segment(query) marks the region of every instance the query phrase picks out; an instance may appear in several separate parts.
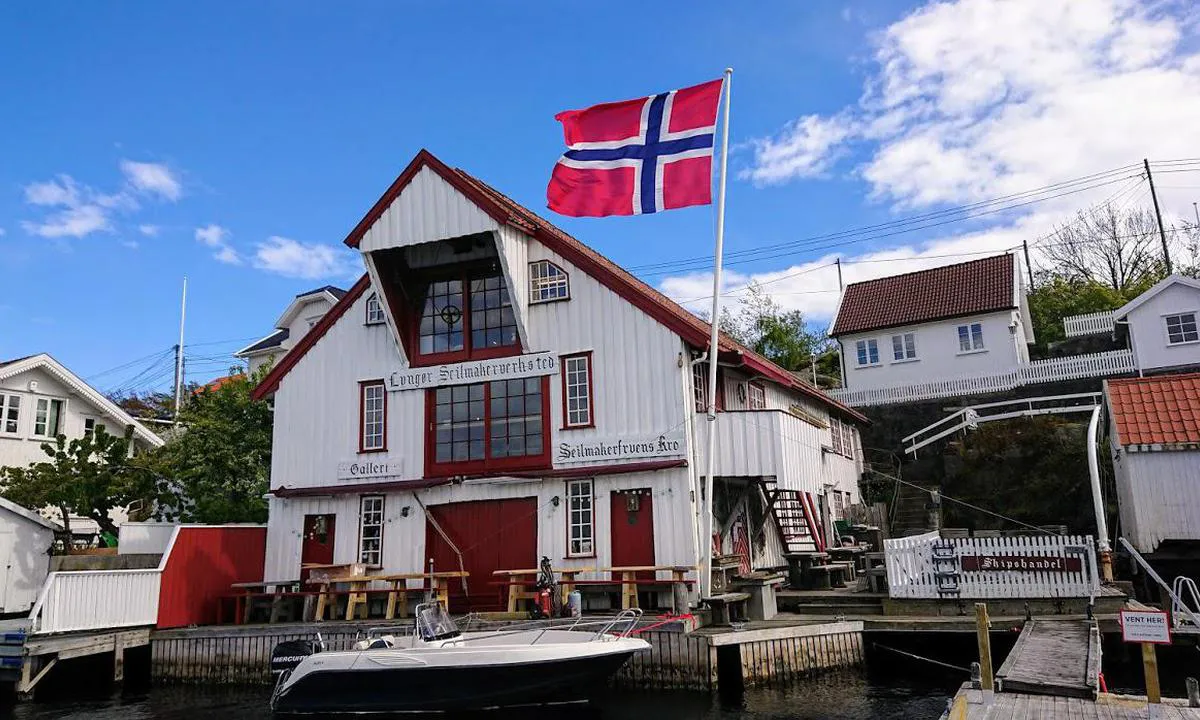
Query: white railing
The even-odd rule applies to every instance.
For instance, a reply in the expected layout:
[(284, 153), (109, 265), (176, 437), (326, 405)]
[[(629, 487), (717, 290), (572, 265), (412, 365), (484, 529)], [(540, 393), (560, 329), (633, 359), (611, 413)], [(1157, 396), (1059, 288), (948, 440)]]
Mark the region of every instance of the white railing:
[(1104, 311), (1094, 313), (1070, 316), (1063, 318), (1064, 329), (1066, 337), (1078, 337), (1082, 336), (1113, 333), (1115, 326), (1114, 311)]
[(1136, 368), (1133, 352), (1129, 348), (1098, 353), (1034, 361), (1004, 373), (973, 375), (924, 383), (857, 390), (851, 389), (833, 389), (826, 392), (834, 399), (851, 406), (869, 406), (918, 401), (948, 397), (957, 397), (1007, 391), (1020, 386), (1092, 377), (1104, 377), (1134, 372)]
[(140, 569), (133, 570), (66, 571), (49, 573), (40, 596), (29, 615), (34, 633), (55, 633), (123, 627), (155, 625), (157, 619), (161, 569)]
[[(884, 541), (889, 597), (914, 599), (1093, 598), (1099, 586), (1092, 536), (1028, 536), (983, 538), (941, 539), (936, 532)], [(991, 569), (1011, 564), (1022, 569)]]

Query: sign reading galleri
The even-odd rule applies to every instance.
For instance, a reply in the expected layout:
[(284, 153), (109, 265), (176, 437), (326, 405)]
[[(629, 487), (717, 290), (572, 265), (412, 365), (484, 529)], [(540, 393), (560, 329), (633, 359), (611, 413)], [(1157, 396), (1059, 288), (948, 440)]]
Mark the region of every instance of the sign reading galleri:
[(611, 438), (573, 442), (560, 442), (556, 448), (554, 460), (555, 464), (567, 464), (590, 463), (635, 459), (666, 459), (679, 458), (685, 456), (685, 447), (682, 435), (650, 435), (652, 436)]
[(414, 390), (445, 386), (542, 376), (558, 372), (558, 358), (555, 353), (545, 352), (515, 356), (409, 369), (390, 373), (387, 384), (389, 391)]

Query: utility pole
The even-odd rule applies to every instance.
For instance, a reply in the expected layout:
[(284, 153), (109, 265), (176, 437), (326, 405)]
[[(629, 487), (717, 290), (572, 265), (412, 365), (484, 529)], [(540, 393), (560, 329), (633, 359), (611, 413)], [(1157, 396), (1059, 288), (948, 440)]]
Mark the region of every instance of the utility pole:
[(1169, 276), (1173, 271), (1159, 205), (1148, 159), (1144, 159), (1144, 166), (1150, 189), (1156, 215), (1166, 270)]
[(843, 291), (844, 287), (842, 273), (841, 260), (840, 262), (840, 256), (834, 260), (837, 267), (837, 271), (839, 287), (839, 292)]
[(1200, 229), (1200, 208), (1198, 208), (1197, 202), (1193, 201), (1193, 206), (1196, 217), (1196, 226)]
[(185, 275), (183, 282), (179, 337), (179, 342), (176, 346), (176, 365), (174, 395), (174, 419), (177, 424), (182, 401), (184, 344), (184, 330), (186, 309), (187, 279)]
[(1026, 240), (1022, 241), (1024, 253), (1024, 257), (1027, 269), (1030, 287), (1031, 291), (1034, 287), (1034, 280), (1032, 270), (1032, 266), (1030, 260), (1028, 244)]

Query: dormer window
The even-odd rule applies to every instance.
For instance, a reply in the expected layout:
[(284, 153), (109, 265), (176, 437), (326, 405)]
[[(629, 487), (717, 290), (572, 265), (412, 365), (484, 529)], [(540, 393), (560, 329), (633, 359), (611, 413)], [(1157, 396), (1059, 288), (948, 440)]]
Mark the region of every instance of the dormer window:
[(515, 313), (503, 275), (495, 270), (485, 275), (463, 275), (431, 281), (424, 290), (417, 334), (417, 354), (424, 363), (457, 361), (509, 355), (520, 351)]
[(381, 324), (385, 322), (385, 318), (382, 306), (376, 293), (372, 293), (367, 299), (365, 313), (365, 324), (370, 325)]
[(569, 299), (569, 279), (567, 273), (561, 268), (547, 259), (530, 263), (530, 303), (537, 303)]

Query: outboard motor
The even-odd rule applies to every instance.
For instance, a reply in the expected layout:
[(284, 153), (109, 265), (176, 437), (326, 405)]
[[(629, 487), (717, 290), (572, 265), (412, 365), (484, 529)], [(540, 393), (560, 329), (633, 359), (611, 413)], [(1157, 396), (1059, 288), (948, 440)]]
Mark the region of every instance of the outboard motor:
[(292, 640), (277, 644), (272, 652), (270, 663), (270, 669), (273, 675), (278, 675), (285, 672), (289, 672), (295, 668), (306, 658), (321, 651), (322, 643), (318, 640)]

